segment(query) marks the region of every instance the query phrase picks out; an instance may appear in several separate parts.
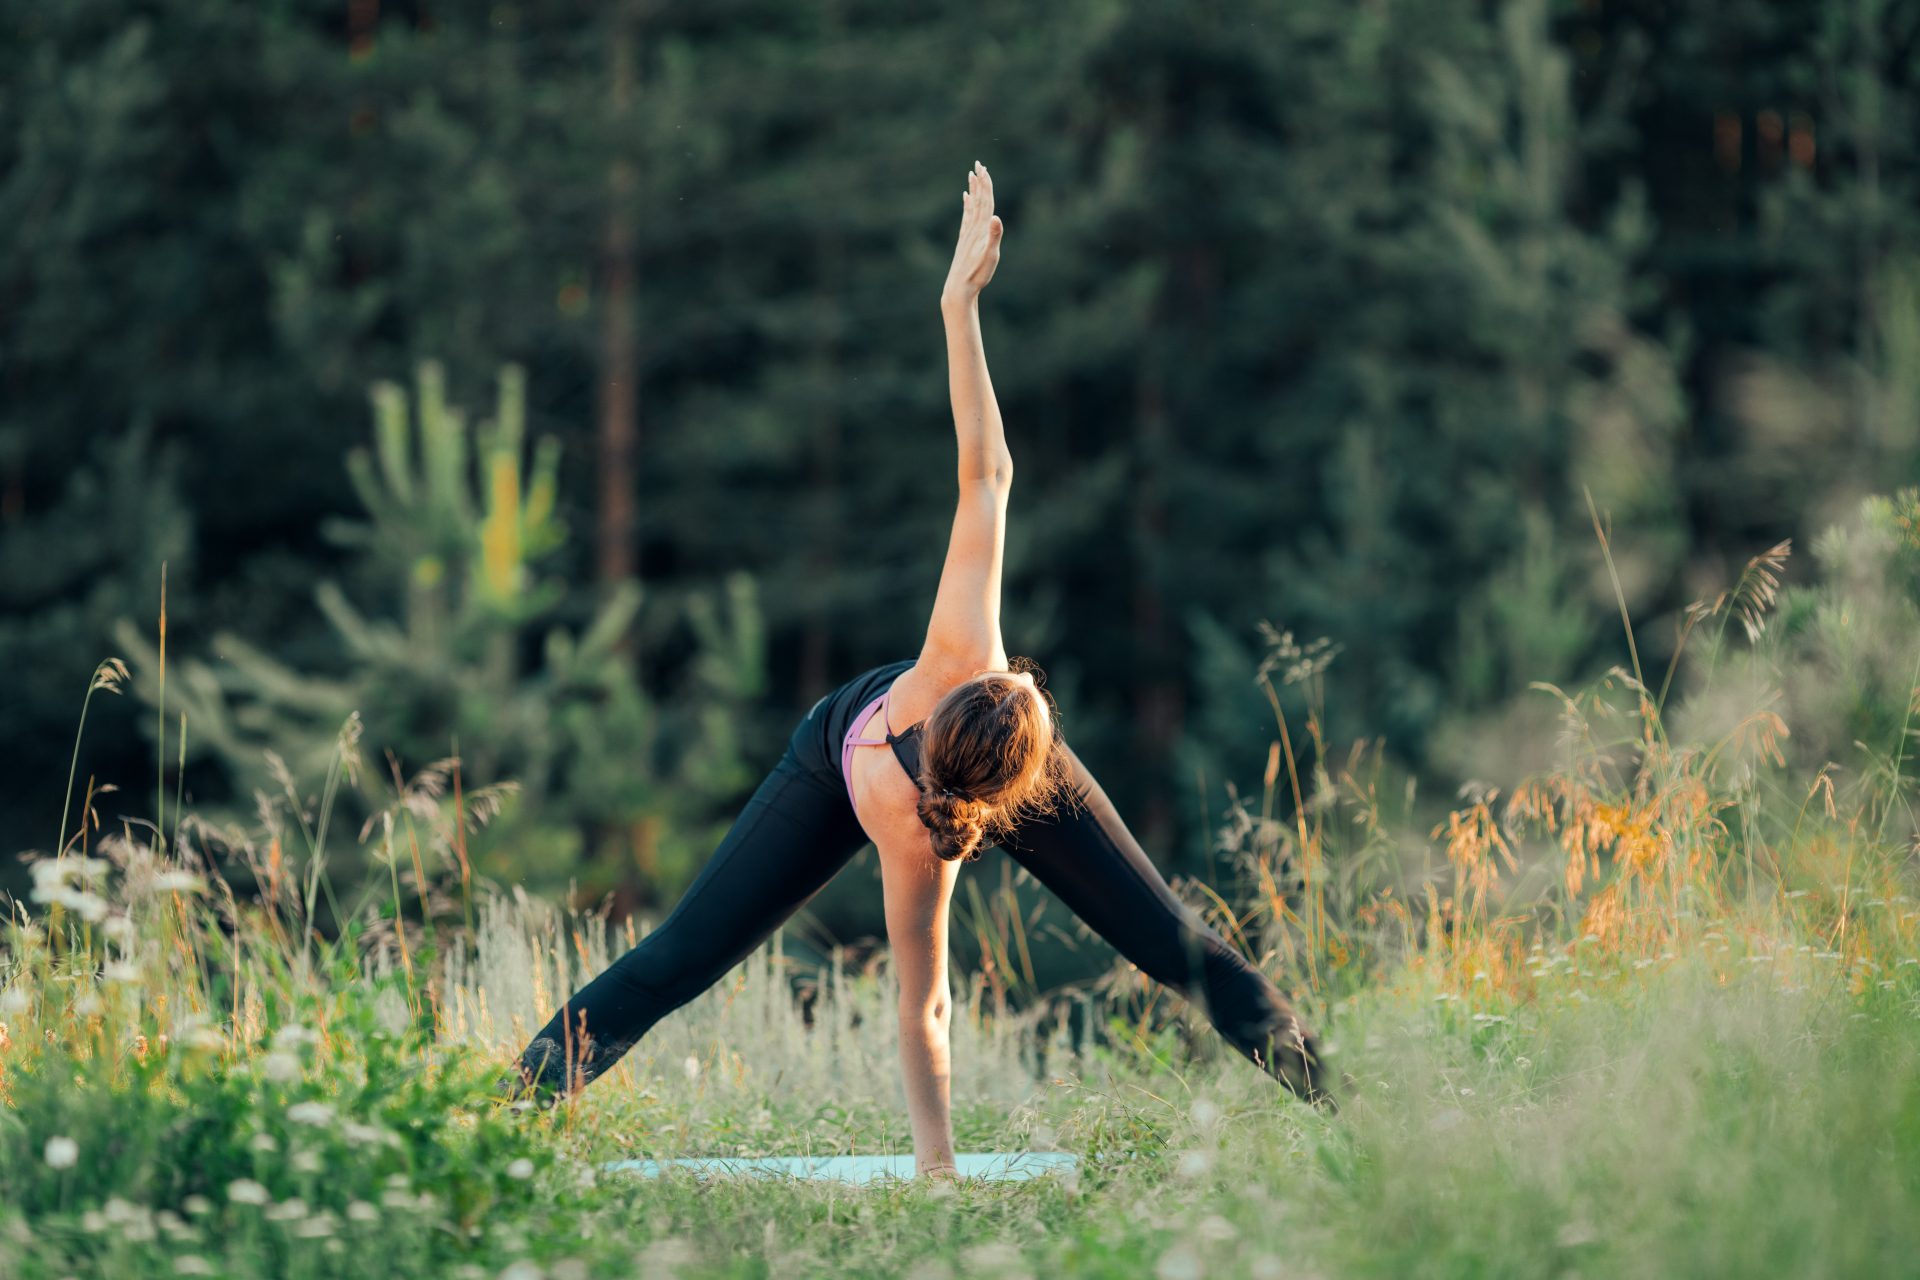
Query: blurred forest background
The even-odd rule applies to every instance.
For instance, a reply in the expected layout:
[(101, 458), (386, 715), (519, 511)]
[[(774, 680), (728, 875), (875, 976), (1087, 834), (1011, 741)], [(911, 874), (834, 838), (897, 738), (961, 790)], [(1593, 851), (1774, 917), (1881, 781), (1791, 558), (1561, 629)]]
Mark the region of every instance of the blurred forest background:
[[(348, 831), (402, 778), (458, 753), (465, 787), (520, 783), (474, 851), (482, 875), (654, 912), (672, 903), (810, 702), (844, 678), (918, 649), (951, 515), (953, 443), (937, 300), (972, 160), (991, 166), (1007, 231), (1001, 271), (981, 302), (986, 346), (1018, 466), (1005, 584), (1008, 646), (1045, 666), (1071, 736), (1165, 871), (1202, 873), (1232, 794), (1258, 794), (1276, 722), (1254, 679), (1269, 650), (1260, 623), (1336, 647), (1324, 678), (1327, 741), (1378, 739), (1394, 773), (1442, 806), (1467, 779), (1508, 777), (1551, 748), (1556, 705), (1528, 682), (1578, 683), (1623, 660), (1623, 643), (1585, 492), (1607, 518), (1645, 663), (1659, 670), (1688, 601), (1727, 587), (1753, 553), (1816, 532), (1920, 464), (1920, 206), (1914, 197), (1920, 5), (1875, 0), (1597, 0), (885, 2), (233, 0), (0, 3), (0, 838), (49, 849), (88, 676), (111, 653), (133, 666), (130, 696), (94, 699), (79, 773), (109, 825), (172, 804), (245, 819), (259, 790), (318, 794), (343, 739), (362, 757)], [(878, 929), (878, 897), (825, 911), (836, 930)], [(166, 563), (166, 718), (159, 715), (162, 562)]]

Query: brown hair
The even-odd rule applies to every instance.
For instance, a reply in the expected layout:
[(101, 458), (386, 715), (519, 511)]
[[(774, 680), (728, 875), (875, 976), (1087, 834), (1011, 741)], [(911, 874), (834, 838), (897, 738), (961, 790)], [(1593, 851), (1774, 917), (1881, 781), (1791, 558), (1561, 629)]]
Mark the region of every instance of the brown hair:
[[(1013, 672), (989, 672), (959, 684), (941, 699), (923, 723), (919, 818), (929, 831), (934, 854), (945, 860), (976, 860), (990, 832), (1006, 831), (1018, 818), (1048, 807), (1065, 779), (1066, 758), (1053, 715), (1052, 699), (1038, 684), (1039, 669), (1019, 659)], [(1037, 676), (1033, 690), (1011, 677), (1023, 670)]]

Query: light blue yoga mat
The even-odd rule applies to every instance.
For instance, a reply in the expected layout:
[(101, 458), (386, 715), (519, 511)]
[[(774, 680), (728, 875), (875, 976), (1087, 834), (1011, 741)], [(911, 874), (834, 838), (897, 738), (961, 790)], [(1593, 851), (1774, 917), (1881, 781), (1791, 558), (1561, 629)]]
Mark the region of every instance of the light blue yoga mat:
[[(705, 1175), (796, 1178), (866, 1183), (889, 1177), (912, 1180), (916, 1172), (912, 1155), (878, 1156), (732, 1158), (724, 1157), (618, 1161), (605, 1166), (609, 1171), (638, 1173), (654, 1177), (671, 1168), (681, 1168)], [(1048, 1172), (1067, 1172), (1077, 1167), (1079, 1157), (1069, 1152), (1016, 1152), (1012, 1153), (962, 1153), (955, 1156), (955, 1165), (961, 1176), (994, 1181), (1026, 1180)]]

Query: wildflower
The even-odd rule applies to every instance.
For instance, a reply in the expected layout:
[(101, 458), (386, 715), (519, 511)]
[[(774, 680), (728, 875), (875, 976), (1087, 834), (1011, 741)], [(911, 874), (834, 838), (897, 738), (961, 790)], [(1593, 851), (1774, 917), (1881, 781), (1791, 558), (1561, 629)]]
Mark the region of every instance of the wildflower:
[(174, 1260), (175, 1273), (182, 1276), (210, 1276), (215, 1274), (214, 1268), (204, 1259), (196, 1255), (181, 1255)]
[(0, 993), (0, 1016), (12, 1016), (25, 1013), (30, 1010), (33, 1004), (33, 997), (24, 987), (12, 986)]
[(700, 1064), (697, 1057), (690, 1055), (685, 1060), (683, 1066), (688, 1081), (693, 1081), (698, 1077), (700, 1070)]
[(1285, 1268), (1278, 1258), (1270, 1254), (1261, 1254), (1253, 1258), (1249, 1265), (1249, 1274), (1252, 1280), (1280, 1280), (1285, 1273)]
[(165, 870), (155, 876), (151, 886), (157, 892), (190, 893), (198, 894), (204, 891), (206, 883), (199, 877), (181, 870)]
[(136, 930), (132, 920), (124, 915), (113, 915), (102, 924), (103, 935), (109, 940), (124, 946), (135, 936)]
[(1195, 1150), (1183, 1153), (1176, 1165), (1176, 1174), (1183, 1178), (1194, 1178), (1205, 1174), (1211, 1166), (1211, 1158), (1207, 1152)]
[(317, 1043), (319, 1038), (316, 1032), (299, 1024), (287, 1024), (276, 1029), (273, 1038), (273, 1048), (277, 1050), (288, 1051)]
[(276, 1051), (267, 1054), (260, 1061), (261, 1070), (268, 1080), (284, 1083), (299, 1079), (302, 1069), (299, 1060), (290, 1054)]
[(530, 1261), (521, 1260), (510, 1264), (500, 1272), (499, 1280), (544, 1280), (544, 1274), (540, 1268)]
[(333, 1236), (335, 1229), (335, 1222), (332, 1214), (324, 1210), (296, 1225), (292, 1232), (297, 1238), (318, 1239)]
[(359, 1146), (384, 1144), (393, 1140), (393, 1135), (385, 1129), (351, 1120), (347, 1120), (342, 1127), (342, 1134), (348, 1143)]
[(261, 1153), (273, 1153), (279, 1150), (278, 1140), (271, 1134), (262, 1132), (255, 1135), (249, 1140), (249, 1146), (253, 1151)]
[(63, 1136), (56, 1136), (48, 1140), (44, 1149), (44, 1158), (47, 1165), (55, 1169), (65, 1169), (73, 1167), (78, 1157), (78, 1145), (72, 1138)]
[(112, 961), (104, 967), (104, 977), (109, 981), (127, 983), (138, 983), (141, 978), (141, 971), (138, 965), (127, 961)]
[(1233, 1239), (1237, 1234), (1236, 1229), (1223, 1217), (1217, 1214), (1206, 1216), (1198, 1225), (1198, 1234), (1204, 1239), (1215, 1241), (1223, 1241)]
[(291, 1106), (287, 1112), (288, 1119), (296, 1123), (318, 1126), (328, 1123), (333, 1115), (333, 1108), (327, 1103), (316, 1101), (306, 1101)]
[(240, 1204), (257, 1205), (264, 1205), (271, 1202), (270, 1194), (263, 1185), (251, 1179), (241, 1178), (229, 1183), (227, 1190), (230, 1201)]
[(76, 856), (43, 860), (34, 864), (33, 875), (36, 891), (77, 883), (82, 884), (96, 883), (102, 881), (113, 865), (106, 860), (87, 856)]
[(82, 1017), (89, 1017), (101, 1011), (102, 1004), (97, 994), (91, 990), (86, 990), (73, 1000), (70, 1007), (73, 1013)]
[(272, 1221), (295, 1221), (305, 1218), (308, 1213), (308, 1207), (302, 1198), (295, 1196), (268, 1208), (263, 1216)]
[(506, 1171), (509, 1177), (519, 1180), (524, 1180), (532, 1177), (534, 1170), (533, 1162), (528, 1158), (523, 1157), (515, 1160), (509, 1164)]
[(1195, 1101), (1191, 1109), (1191, 1115), (1195, 1124), (1203, 1128), (1210, 1128), (1218, 1121), (1221, 1115), (1219, 1107), (1208, 1099), (1203, 1098)]
[(226, 1047), (226, 1038), (220, 1031), (208, 1025), (200, 1024), (186, 1028), (184, 1033), (176, 1037), (177, 1042), (191, 1049), (209, 1052), (218, 1052)]
[(356, 1199), (350, 1202), (346, 1207), (346, 1215), (349, 1220), (357, 1222), (370, 1222), (377, 1221), (379, 1216), (378, 1211), (373, 1205), (365, 1201)]
[(123, 1239), (140, 1244), (156, 1239), (156, 1231), (150, 1212), (142, 1206), (137, 1206), (117, 1197), (112, 1197), (101, 1207), (108, 1223), (119, 1225)]
[(194, 1216), (202, 1216), (213, 1211), (213, 1202), (204, 1195), (193, 1194), (184, 1198), (181, 1207), (187, 1213)]
[(312, 1150), (304, 1148), (294, 1153), (290, 1161), (290, 1165), (295, 1172), (306, 1173), (319, 1173), (324, 1165), (319, 1155)]
[(109, 908), (107, 900), (91, 892), (81, 891), (67, 894), (63, 903), (88, 923), (98, 923), (106, 918)]
[(1158, 1280), (1199, 1280), (1202, 1270), (1200, 1259), (1190, 1246), (1183, 1243), (1177, 1243), (1162, 1255), (1155, 1267), (1155, 1274)]

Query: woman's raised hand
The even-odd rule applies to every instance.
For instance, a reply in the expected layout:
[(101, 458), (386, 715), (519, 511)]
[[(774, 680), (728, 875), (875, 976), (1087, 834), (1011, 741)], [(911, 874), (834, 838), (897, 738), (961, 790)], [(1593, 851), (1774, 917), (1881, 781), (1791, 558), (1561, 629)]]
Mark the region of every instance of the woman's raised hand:
[(943, 304), (972, 302), (991, 279), (998, 264), (1004, 224), (993, 212), (994, 200), (992, 180), (985, 167), (976, 161), (969, 175), (969, 189), (963, 196), (963, 215), (954, 257), (942, 295)]

